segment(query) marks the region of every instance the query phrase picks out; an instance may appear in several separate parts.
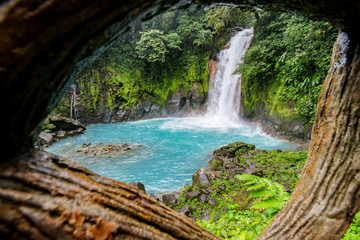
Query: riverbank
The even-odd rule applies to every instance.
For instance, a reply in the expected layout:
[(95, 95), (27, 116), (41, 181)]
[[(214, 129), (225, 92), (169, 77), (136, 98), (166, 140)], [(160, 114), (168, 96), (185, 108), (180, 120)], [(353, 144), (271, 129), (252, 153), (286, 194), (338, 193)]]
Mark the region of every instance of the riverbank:
[[(192, 185), (186, 185), (181, 190), (162, 196), (162, 202), (182, 214), (194, 220), (201, 226), (207, 229), (217, 236), (226, 239), (255, 239), (284, 205), (287, 201), (295, 187), (307, 158), (307, 151), (287, 151), (275, 150), (271, 151), (255, 150), (253, 145), (240, 142), (236, 142), (219, 148), (211, 153), (215, 156), (208, 163), (209, 167), (198, 170), (193, 176)], [(358, 212), (342, 240), (355, 239), (359, 236), (360, 212)]]

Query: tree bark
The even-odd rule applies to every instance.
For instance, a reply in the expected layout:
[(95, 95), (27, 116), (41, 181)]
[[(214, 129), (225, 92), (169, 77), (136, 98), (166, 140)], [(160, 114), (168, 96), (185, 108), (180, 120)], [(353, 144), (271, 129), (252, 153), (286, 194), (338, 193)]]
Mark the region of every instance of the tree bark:
[(51, 154), (34, 150), (11, 161), (0, 164), (0, 207), (1, 211), (0, 218), (0, 239), (7, 239), (154, 239), (219, 239), (203, 228), (202, 228), (190, 219), (181, 215), (139, 190), (124, 183), (116, 181), (97, 175), (77, 164)]
[(331, 68), (324, 83), (319, 99), (315, 121), (312, 132), (312, 140), (310, 146), (308, 159), (299, 181), (289, 201), (257, 239), (327, 239), (340, 239), (343, 235), (360, 206), (360, 127), (359, 123), (360, 111), (360, 46), (357, 36), (340, 31), (333, 51)]

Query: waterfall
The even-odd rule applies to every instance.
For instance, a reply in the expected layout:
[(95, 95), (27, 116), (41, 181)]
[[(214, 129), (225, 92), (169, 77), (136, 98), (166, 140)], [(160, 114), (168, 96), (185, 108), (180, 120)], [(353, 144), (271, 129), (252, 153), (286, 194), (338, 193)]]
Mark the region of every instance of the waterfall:
[(238, 64), (242, 62), (242, 59), (246, 52), (250, 44), (253, 34), (253, 28), (249, 29), (246, 29), (237, 33), (230, 41), (230, 47), (221, 51), (218, 55), (218, 63), (216, 74), (210, 79), (209, 100), (208, 99), (207, 117), (211, 116), (222, 122), (233, 122), (239, 120), (241, 103), (241, 76), (238, 74), (234, 74)]
[[(71, 101), (71, 105), (70, 103), (71, 108), (70, 113), (70, 118), (73, 118), (73, 116), (75, 120), (79, 122), (78, 111), (76, 103), (76, 85), (75, 83), (71, 85), (72, 94)], [(75, 114), (73, 115), (71, 114)]]

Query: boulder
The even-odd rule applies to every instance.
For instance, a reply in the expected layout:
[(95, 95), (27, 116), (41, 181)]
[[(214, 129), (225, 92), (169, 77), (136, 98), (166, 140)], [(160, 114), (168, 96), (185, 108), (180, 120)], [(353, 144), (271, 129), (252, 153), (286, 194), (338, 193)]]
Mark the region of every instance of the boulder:
[(205, 220), (203, 221), (209, 221), (211, 219), (210, 215), (206, 214), (201, 214), (203, 215), (199, 215), (198, 219), (201, 221)]
[(216, 180), (214, 179), (220, 178), (222, 171), (217, 171), (207, 170), (209, 171), (205, 171), (205, 173), (209, 181)]
[(208, 199), (209, 199), (208, 195), (204, 194), (201, 194), (200, 197), (200, 201), (203, 203), (207, 203)]
[(192, 211), (192, 207), (188, 204), (187, 204), (180, 209), (178, 211), (180, 214), (188, 216), (188, 214)]
[(158, 201), (160, 201), (160, 198), (156, 195), (152, 193), (151, 192), (150, 197), (151, 197)]
[(192, 184), (193, 188), (195, 186), (201, 187), (202, 186), (208, 187), (210, 186), (210, 182), (206, 174), (204, 168), (200, 169), (192, 176)]
[(56, 126), (56, 131), (60, 130), (67, 131), (71, 131), (81, 129), (81, 131), (87, 130), (85, 129), (87, 128), (77, 121), (73, 119), (68, 118), (64, 117), (54, 116), (49, 119), (50, 124), (54, 124), (52, 125)]
[(75, 150), (78, 152), (83, 152), (84, 154), (88, 154), (91, 156), (99, 155), (103, 156), (108, 157), (118, 156), (124, 154), (130, 150), (134, 149), (142, 146), (140, 145), (131, 146), (126, 143), (125, 143), (121, 145), (111, 144), (105, 145), (102, 143), (98, 143), (95, 145), (91, 145), (91, 143), (84, 143), (83, 145)]
[(211, 206), (218, 206), (219, 204), (218, 200), (215, 198), (211, 198), (208, 200), (208, 204)]
[(176, 197), (172, 194), (165, 194), (163, 195), (162, 196), (162, 202), (167, 205), (169, 206), (174, 205), (175, 205), (177, 200), (176, 201)]
[(132, 182), (128, 184), (140, 190), (145, 192), (146, 193), (145, 187), (144, 184), (143, 184), (140, 182)]
[(180, 197), (181, 196), (180, 193), (176, 192), (171, 192), (173, 193), (167, 194), (162, 195), (162, 202), (167, 205), (170, 206), (175, 205), (178, 201), (178, 200)]
[(243, 154), (247, 152), (255, 149), (255, 145), (251, 144), (247, 144), (242, 142), (236, 142), (223, 146), (220, 148), (214, 151), (213, 152), (212, 154), (216, 156), (220, 156), (227, 157), (231, 158), (237, 156), (235, 155)]
[(187, 201), (191, 201), (192, 200), (200, 195), (199, 191), (195, 191), (193, 192), (189, 192), (185, 193), (185, 198)]
[(39, 135), (38, 139), (35, 145), (35, 147), (39, 149), (43, 149), (48, 147), (55, 141), (54, 137), (54, 133), (51, 133), (41, 132)]
[(209, 166), (211, 170), (219, 170), (219, 169), (223, 164), (224, 161), (220, 158), (219, 157), (215, 157), (208, 162), (208, 166)]

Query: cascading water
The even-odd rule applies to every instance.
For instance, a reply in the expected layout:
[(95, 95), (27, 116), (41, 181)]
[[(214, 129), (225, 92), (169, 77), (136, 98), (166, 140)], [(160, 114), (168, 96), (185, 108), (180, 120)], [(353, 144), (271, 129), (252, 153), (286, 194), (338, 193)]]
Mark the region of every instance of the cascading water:
[(253, 28), (249, 29), (246, 29), (237, 33), (230, 41), (230, 47), (221, 51), (218, 55), (218, 68), (214, 77), (210, 80), (211, 82), (209, 92), (209, 101), (206, 116), (216, 119), (222, 122), (234, 122), (239, 121), (241, 96), (241, 76), (238, 74), (234, 74), (235, 70), (245, 54), (250, 44), (253, 34)]
[(74, 117), (75, 120), (79, 122), (78, 111), (76, 101), (76, 84), (72, 84), (71, 86), (72, 92), (71, 111), (70, 118), (72, 118), (72, 113), (74, 113), (73, 117)]

